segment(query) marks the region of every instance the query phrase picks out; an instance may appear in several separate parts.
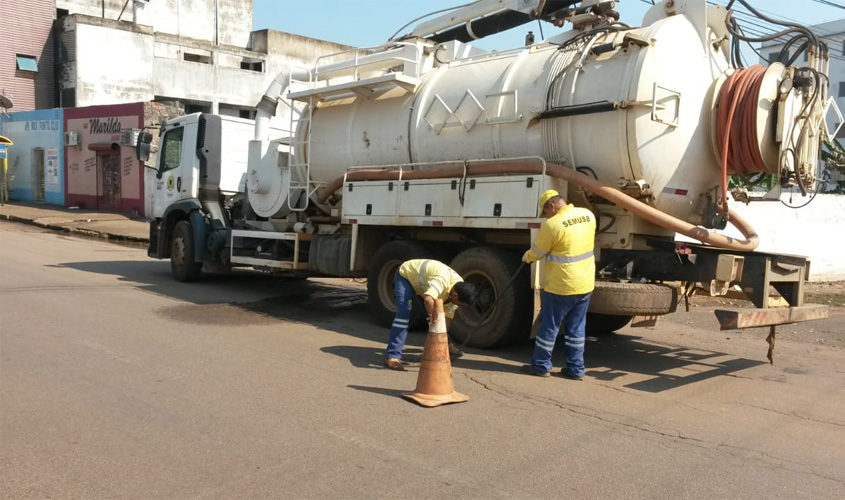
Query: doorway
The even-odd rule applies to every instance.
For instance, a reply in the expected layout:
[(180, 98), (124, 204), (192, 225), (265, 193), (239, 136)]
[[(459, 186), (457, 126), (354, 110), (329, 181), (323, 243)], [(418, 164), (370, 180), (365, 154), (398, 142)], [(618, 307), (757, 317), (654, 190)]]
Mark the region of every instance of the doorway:
[(45, 149), (41, 148), (32, 148), (31, 153), (31, 183), (32, 201), (44, 201), (45, 197)]
[(97, 158), (98, 168), (98, 172), (100, 179), (100, 191), (97, 202), (99, 209), (113, 211), (120, 211), (121, 205), (121, 181), (120, 158), (119, 154), (106, 154), (98, 153)]

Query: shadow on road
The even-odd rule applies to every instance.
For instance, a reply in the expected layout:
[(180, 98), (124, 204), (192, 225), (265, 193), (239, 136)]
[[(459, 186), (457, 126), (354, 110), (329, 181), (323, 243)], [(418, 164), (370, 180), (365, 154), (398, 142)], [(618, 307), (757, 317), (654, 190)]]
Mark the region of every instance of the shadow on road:
[(374, 387), (354, 385), (347, 385), (347, 387), (357, 390), (367, 392), (394, 397), (400, 397), (408, 392), (394, 389)]
[[(205, 273), (198, 283), (178, 283), (171, 278), (169, 263), (156, 261), (63, 262), (57, 266), (85, 272), (117, 276), (120, 281), (130, 282), (142, 290), (186, 302), (194, 306), (178, 305), (161, 312), (171, 319), (188, 323), (234, 321), (243, 326), (278, 321), (302, 323), (380, 344), (376, 347), (339, 345), (321, 348), (323, 352), (348, 359), (354, 367), (381, 370), (388, 329), (374, 324), (367, 304), (366, 289), (359, 284), (338, 279), (325, 281), (288, 279), (252, 271), (236, 271), (218, 274)], [(736, 373), (765, 363), (761, 361), (738, 358), (725, 353), (660, 344), (622, 333), (588, 338), (586, 348), (587, 377), (607, 382), (628, 374), (640, 374), (647, 378), (624, 386), (639, 391), (657, 393), (712, 378)], [(468, 355), (452, 362), (457, 369), (518, 373), (520, 364), (529, 362), (534, 343), (528, 341), (494, 351), (467, 349)], [(408, 337), (405, 360), (419, 363), (426, 332), (412, 332)], [(555, 350), (553, 362), (556, 367), (565, 366), (565, 353), (561, 342)], [(233, 309), (241, 315), (233, 320), (229, 312), (220, 308)]]
[(765, 364), (761, 361), (739, 358), (726, 353), (653, 343), (631, 335), (617, 334), (597, 337), (588, 339), (587, 352), (587, 376), (606, 381), (610, 381), (626, 374), (633, 373), (649, 376), (648, 379), (625, 385), (629, 389), (655, 393), (676, 388), (708, 379), (735, 373), (746, 369)]
[[(347, 359), (354, 366), (360, 368), (365, 368), (386, 369), (383, 363), (385, 352), (384, 346), (373, 348), (374, 347), (352, 346), (345, 345), (341, 346), (329, 346), (319, 349), (325, 353), (330, 354)], [(407, 346), (406, 347), (403, 353), (403, 361), (407, 363), (410, 368), (420, 363), (423, 349)]]

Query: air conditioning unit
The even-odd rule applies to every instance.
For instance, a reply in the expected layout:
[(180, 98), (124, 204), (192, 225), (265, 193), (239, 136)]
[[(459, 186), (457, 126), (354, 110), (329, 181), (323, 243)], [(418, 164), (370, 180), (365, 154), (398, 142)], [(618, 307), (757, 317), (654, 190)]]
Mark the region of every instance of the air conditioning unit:
[(121, 135), (119, 144), (122, 146), (134, 147), (136, 146), (138, 137), (142, 129), (133, 128), (131, 129), (124, 129), (121, 131)]
[(66, 132), (64, 135), (65, 146), (70, 147), (79, 147), (80, 143), (79, 142), (79, 137), (77, 132)]

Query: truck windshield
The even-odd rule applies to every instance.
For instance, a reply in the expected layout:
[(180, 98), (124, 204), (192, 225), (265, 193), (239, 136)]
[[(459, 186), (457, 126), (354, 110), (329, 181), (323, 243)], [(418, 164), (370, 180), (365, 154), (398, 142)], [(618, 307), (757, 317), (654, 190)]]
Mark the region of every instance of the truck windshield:
[(184, 131), (184, 127), (179, 127), (167, 131), (162, 142), (162, 153), (161, 151), (162, 164), (159, 171), (165, 171), (180, 167)]

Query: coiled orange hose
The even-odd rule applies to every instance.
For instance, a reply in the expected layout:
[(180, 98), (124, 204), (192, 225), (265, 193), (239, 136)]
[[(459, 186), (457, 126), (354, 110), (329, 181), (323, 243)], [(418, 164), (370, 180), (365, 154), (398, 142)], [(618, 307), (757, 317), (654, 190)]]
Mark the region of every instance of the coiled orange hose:
[(749, 68), (736, 69), (726, 80), (720, 92), (716, 134), (718, 147), (721, 153), (721, 171), (722, 205), (724, 206), (727, 199), (728, 173), (751, 174), (769, 172), (759, 150), (757, 132), (757, 115), (759, 94), (766, 68), (761, 65), (756, 65)]

